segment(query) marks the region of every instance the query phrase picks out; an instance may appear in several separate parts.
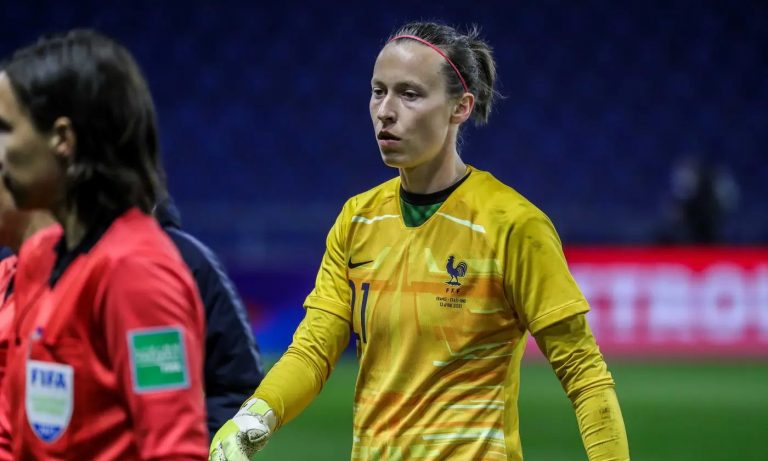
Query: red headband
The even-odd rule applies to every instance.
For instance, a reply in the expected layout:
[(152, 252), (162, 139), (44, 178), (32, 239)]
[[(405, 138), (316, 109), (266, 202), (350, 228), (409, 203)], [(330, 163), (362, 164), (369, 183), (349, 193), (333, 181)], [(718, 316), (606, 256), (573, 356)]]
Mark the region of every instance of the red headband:
[(391, 42), (395, 40), (405, 38), (415, 40), (431, 48), (441, 55), (448, 63), (453, 69), (462, 83), (465, 92), (470, 92), (466, 83), (462, 75), (457, 67), (445, 53), (439, 48), (435, 45), (419, 37), (412, 35), (398, 35), (389, 40), (387, 43)]

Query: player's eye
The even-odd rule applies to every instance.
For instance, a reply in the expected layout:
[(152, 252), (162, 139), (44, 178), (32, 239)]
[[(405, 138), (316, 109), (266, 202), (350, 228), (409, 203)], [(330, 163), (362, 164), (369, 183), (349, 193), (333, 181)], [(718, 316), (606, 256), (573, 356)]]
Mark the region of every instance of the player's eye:
[(385, 91), (381, 88), (377, 87), (373, 87), (372, 90), (372, 96), (375, 98), (381, 98), (385, 96)]
[(412, 101), (418, 98), (419, 94), (415, 91), (411, 90), (407, 90), (402, 93), (402, 97), (406, 100)]

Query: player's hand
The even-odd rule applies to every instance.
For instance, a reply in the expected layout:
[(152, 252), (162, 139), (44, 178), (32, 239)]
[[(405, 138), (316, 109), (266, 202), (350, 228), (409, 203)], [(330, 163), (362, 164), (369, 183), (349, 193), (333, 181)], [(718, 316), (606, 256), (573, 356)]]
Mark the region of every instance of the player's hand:
[(255, 454), (263, 448), (273, 433), (277, 424), (277, 419), (274, 412), (265, 401), (257, 398), (252, 398), (245, 403), (233, 418), (225, 423), (217, 432), (212, 441), (209, 452), (209, 461), (253, 461)]

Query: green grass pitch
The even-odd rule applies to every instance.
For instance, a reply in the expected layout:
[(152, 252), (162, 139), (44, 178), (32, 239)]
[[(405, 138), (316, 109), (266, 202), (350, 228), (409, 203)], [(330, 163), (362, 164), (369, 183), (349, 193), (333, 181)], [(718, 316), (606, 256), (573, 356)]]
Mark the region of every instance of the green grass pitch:
[[(679, 363), (622, 362), (609, 358), (608, 362), (617, 383), (617, 389), (628, 432), (632, 459), (641, 461), (768, 461), (768, 363), (737, 361)], [(304, 413), (276, 434), (259, 458), (265, 460), (289, 460), (336, 461), (349, 459), (351, 443), (351, 412), (354, 384), (357, 367), (353, 359), (343, 359), (322, 393)], [(521, 434), (525, 458), (531, 461), (563, 461), (586, 460), (573, 411), (548, 364), (528, 362), (523, 365), (520, 404)]]

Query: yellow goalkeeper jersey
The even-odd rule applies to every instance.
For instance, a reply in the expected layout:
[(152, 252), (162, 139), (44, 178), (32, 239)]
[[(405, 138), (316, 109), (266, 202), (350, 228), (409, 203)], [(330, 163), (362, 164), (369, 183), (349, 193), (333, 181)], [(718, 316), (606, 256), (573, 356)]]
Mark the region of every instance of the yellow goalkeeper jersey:
[(348, 200), (328, 236), (327, 247), (314, 287), (304, 306), (325, 310), (349, 320), (357, 337), (360, 368), (355, 391), (352, 459), (371, 460), (447, 459), (468, 460), (522, 460), (517, 409), (520, 364), (528, 331), (534, 333), (563, 319), (588, 310), (588, 304), (570, 274), (556, 231), (547, 217), (521, 195), (486, 172), (470, 168), (469, 176), (420, 227), (406, 227), (402, 219), (399, 177)]

